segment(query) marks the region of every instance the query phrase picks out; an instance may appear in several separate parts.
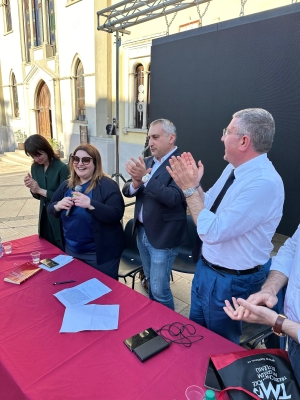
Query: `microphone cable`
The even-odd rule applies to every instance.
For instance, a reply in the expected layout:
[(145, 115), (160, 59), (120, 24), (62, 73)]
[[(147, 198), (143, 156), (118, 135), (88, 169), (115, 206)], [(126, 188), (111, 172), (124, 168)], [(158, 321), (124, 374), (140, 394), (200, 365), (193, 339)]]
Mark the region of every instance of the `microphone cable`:
[(200, 341), (205, 337), (196, 333), (196, 329), (194, 325), (190, 324), (183, 324), (179, 322), (175, 322), (171, 324), (166, 324), (156, 331), (169, 343), (174, 343), (182, 345), (187, 348), (191, 347), (193, 343)]

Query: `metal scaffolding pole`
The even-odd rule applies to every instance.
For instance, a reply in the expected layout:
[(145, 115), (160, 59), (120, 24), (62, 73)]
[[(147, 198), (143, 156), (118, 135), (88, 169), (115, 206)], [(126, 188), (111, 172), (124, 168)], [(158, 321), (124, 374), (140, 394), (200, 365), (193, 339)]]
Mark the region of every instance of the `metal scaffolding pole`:
[[(130, 34), (130, 31), (126, 30), (126, 28), (161, 17), (171, 14), (190, 7), (197, 6), (198, 11), (199, 10), (198, 6), (204, 3), (209, 3), (213, 0), (129, 0), (125, 0), (97, 12), (97, 30), (101, 30), (110, 33), (116, 33), (116, 117), (113, 121), (115, 127), (116, 139), (116, 172), (111, 176), (114, 177), (119, 185), (119, 177), (125, 182), (125, 180), (119, 170), (119, 51), (121, 43), (120, 33), (125, 34)], [(104, 24), (100, 25), (100, 17), (105, 19)]]

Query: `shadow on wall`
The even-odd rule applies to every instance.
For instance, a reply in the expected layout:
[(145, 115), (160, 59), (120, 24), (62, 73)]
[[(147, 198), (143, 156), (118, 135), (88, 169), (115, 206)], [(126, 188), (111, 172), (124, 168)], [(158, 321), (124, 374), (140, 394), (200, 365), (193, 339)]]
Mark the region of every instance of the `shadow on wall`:
[(12, 152), (16, 150), (17, 148), (16, 141), (15, 143), (15, 138), (12, 127), (5, 126), (1, 126), (0, 129), (0, 154), (2, 154), (5, 152)]

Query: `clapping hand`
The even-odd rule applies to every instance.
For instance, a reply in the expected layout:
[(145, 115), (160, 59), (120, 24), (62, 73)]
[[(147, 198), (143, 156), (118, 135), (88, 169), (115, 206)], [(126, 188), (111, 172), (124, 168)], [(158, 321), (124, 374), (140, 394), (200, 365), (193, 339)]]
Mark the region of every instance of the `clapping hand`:
[(190, 153), (184, 153), (180, 156), (172, 156), (170, 160), (170, 167), (166, 167), (168, 171), (178, 186), (183, 190), (194, 187), (194, 188), (198, 186), (204, 172), (204, 167), (200, 160), (197, 168), (195, 161)]
[(132, 158), (126, 163), (126, 170), (130, 175), (132, 179), (132, 183), (134, 188), (137, 189), (142, 183), (142, 178), (146, 173), (150, 173), (152, 169), (153, 168), (150, 168), (146, 169), (146, 166), (143, 158), (139, 156), (139, 160)]

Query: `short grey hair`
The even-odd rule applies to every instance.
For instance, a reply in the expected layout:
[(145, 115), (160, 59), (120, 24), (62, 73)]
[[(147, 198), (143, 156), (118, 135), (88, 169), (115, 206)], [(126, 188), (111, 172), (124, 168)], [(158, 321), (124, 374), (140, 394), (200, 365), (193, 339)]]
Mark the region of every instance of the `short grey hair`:
[(172, 134), (173, 134), (176, 136), (177, 136), (176, 129), (175, 125), (170, 121), (168, 119), (164, 119), (163, 118), (155, 120), (151, 123), (149, 129), (152, 128), (150, 127), (159, 123), (162, 125), (162, 129), (166, 134), (168, 136)]
[(267, 153), (271, 149), (275, 132), (275, 123), (273, 118), (271, 114), (267, 111), (263, 109), (259, 108), (249, 108), (237, 112), (233, 114), (233, 118), (237, 118), (237, 124), (238, 132), (237, 134), (241, 136), (246, 135), (250, 137), (253, 148), (257, 153)]

